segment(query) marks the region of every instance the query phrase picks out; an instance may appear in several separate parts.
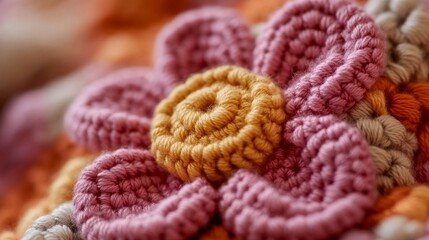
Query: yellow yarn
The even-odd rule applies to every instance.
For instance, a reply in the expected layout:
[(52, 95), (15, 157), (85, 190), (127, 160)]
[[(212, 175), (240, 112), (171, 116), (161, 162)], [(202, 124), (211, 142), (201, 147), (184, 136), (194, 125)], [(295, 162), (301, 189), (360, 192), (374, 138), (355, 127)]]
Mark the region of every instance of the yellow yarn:
[(39, 202), (36, 206), (28, 210), (24, 216), (20, 220), (16, 228), (15, 234), (11, 232), (6, 232), (0, 235), (0, 240), (13, 239), (20, 239), (28, 228), (29, 228), (36, 219), (40, 217), (48, 214), (61, 204), (72, 199), (73, 189), (81, 170), (93, 160), (95, 156), (86, 156), (72, 159), (64, 166), (55, 180), (50, 187), (47, 197)]
[(176, 88), (169, 97), (161, 102), (156, 110), (152, 128), (152, 151), (158, 163), (165, 167), (171, 173), (183, 180), (190, 180), (203, 176), (211, 181), (218, 182), (229, 176), (237, 169), (253, 169), (261, 165), (279, 143), (281, 139), (282, 125), (286, 118), (284, 110), (284, 99), (281, 91), (269, 78), (257, 75), (239, 67), (223, 66), (189, 78), (186, 83)]

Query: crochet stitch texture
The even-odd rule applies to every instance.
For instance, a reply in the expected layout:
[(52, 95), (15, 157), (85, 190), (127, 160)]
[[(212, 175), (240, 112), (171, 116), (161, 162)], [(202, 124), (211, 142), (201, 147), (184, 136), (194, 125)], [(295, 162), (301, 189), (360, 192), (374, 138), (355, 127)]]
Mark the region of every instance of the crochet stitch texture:
[[(129, 139), (126, 131), (116, 131), (103, 123), (109, 121), (123, 128), (127, 123), (126, 117), (117, 122), (112, 116), (117, 111), (131, 119), (151, 121), (152, 112), (134, 114), (131, 106), (110, 100), (108, 88), (118, 86), (126, 99), (133, 99), (127, 104), (146, 103), (134, 94), (127, 95), (128, 83), (121, 78), (100, 84), (76, 101), (76, 105), (87, 108), (71, 107), (66, 124), (74, 127), (68, 129), (78, 143), (91, 147), (120, 150), (104, 154), (84, 170), (76, 185), (73, 201), (77, 223), (84, 237), (90, 239), (138, 238), (145, 237), (153, 239), (186, 239), (197, 235), (219, 216), (223, 226), (234, 236), (245, 239), (281, 239), (287, 236), (293, 239), (320, 239), (338, 236), (364, 219), (365, 213), (373, 204), (376, 194), (375, 172), (368, 145), (358, 130), (338, 119), (335, 115), (344, 114), (365, 96), (365, 92), (376, 82), (383, 70), (384, 62), (384, 39), (374, 22), (365, 12), (352, 2), (339, 0), (332, 1), (308, 0), (288, 3), (270, 19), (256, 41), (257, 47), (251, 56), (253, 40), (247, 26), (233, 11), (220, 8), (194, 10), (179, 17), (161, 33), (158, 48), (164, 60), (158, 60), (153, 75), (137, 82), (142, 92), (152, 91), (167, 82), (171, 85), (163, 88), (165, 100), (160, 103), (152, 121), (152, 143), (140, 145), (136, 139), (128, 142), (116, 139)], [(96, 111), (110, 113), (103, 119), (93, 121), (99, 129), (82, 134), (75, 130), (91, 121), (80, 121)], [(246, 41), (221, 42), (223, 31), (239, 36)], [(214, 156), (201, 154), (208, 150), (198, 144), (214, 143), (223, 147), (210, 152)], [(137, 131), (142, 139), (148, 139), (146, 121), (141, 131)], [(184, 62), (192, 62), (194, 58), (203, 64), (179, 67)], [(220, 111), (225, 104), (231, 109), (237, 109), (235, 114)], [(212, 41), (222, 49), (217, 55), (213, 53)], [(91, 106), (80, 104), (96, 100), (101, 104)], [(230, 137), (230, 131), (245, 136), (235, 139)], [(176, 50), (179, 43), (183, 44), (188, 51)], [(234, 146), (237, 152), (226, 151), (230, 146)], [(249, 158), (256, 164), (250, 165), (244, 160)], [(207, 114), (225, 114), (218, 118)], [(180, 34), (185, 27), (190, 34)], [(250, 71), (233, 65), (250, 67)], [(170, 89), (186, 80), (185, 84)], [(214, 68), (226, 64), (233, 66)], [(150, 144), (153, 152), (148, 150)]]
[(160, 103), (156, 111), (152, 131), (152, 151), (158, 163), (168, 169), (170, 173), (179, 177), (183, 180), (191, 180), (202, 176), (212, 181), (220, 181), (225, 179), (239, 168), (254, 169), (262, 165), (264, 161), (280, 143), (282, 127), (285, 118), (283, 97), (280, 90), (267, 78), (260, 76), (254, 75), (243, 69), (231, 67), (220, 67), (200, 75), (194, 75), (184, 84), (176, 88), (171, 95)]
[(383, 1), (372, 0), (368, 2), (366, 10), (374, 16), (377, 23), (385, 33), (385, 39), (387, 46), (388, 63), (384, 73), (385, 77), (378, 80), (362, 101), (357, 104), (348, 114), (346, 118), (361, 131), (371, 146), (371, 154), (377, 169), (377, 176), (378, 188), (380, 192), (387, 192), (396, 186), (412, 185), (416, 181), (428, 183), (428, 155), (429, 149), (427, 144), (429, 130), (427, 121), (429, 101), (427, 95), (428, 90), (427, 77), (428, 64), (426, 44), (422, 43), (429, 41), (429, 30), (425, 24), (429, 18), (429, 12), (417, 1), (405, 1), (401, 0)]
[[(71, 106), (65, 117), (65, 127), (73, 140), (92, 150), (106, 149), (110, 150), (119, 148), (125, 146), (147, 148), (150, 144), (149, 132), (150, 130), (150, 119), (156, 105), (164, 96), (164, 90), (168, 83), (161, 81), (154, 81), (157, 79), (156, 74), (149, 70), (143, 69), (124, 69), (113, 73), (105, 78), (88, 87), (76, 101)], [(155, 86), (149, 89), (144, 86), (146, 84)]]
[(429, 77), (429, 47), (426, 42), (429, 38), (429, 31), (427, 27), (429, 23), (429, 15), (419, 0), (411, 0), (407, 1), (401, 0), (370, 0), (366, 7), (367, 12), (372, 16), (383, 31), (385, 35), (386, 43), (386, 52), (388, 59), (386, 70), (386, 76), (392, 81), (397, 84), (402, 83), (406, 83), (412, 81), (427, 81)]

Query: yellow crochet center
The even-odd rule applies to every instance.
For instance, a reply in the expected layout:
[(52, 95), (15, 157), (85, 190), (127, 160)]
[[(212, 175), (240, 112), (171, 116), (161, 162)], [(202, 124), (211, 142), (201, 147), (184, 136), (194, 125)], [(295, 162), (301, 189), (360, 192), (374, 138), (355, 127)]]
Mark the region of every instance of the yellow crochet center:
[(237, 169), (254, 169), (261, 165), (280, 143), (282, 131), (282, 125), (286, 118), (283, 95), (281, 91), (269, 78), (257, 75), (238, 67), (224, 66), (192, 76), (184, 84), (179, 86), (171, 93), (169, 97), (161, 102), (156, 110), (151, 133), (152, 139), (152, 151), (158, 163), (165, 167), (169, 172), (185, 181), (194, 179), (198, 177), (204, 177), (213, 182), (223, 181)]

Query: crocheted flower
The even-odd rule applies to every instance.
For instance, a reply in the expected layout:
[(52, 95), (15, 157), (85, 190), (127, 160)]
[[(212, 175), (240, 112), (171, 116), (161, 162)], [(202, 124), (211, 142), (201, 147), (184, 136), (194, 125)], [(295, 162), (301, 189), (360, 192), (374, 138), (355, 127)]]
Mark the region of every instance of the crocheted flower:
[[(106, 239), (147, 237), (153, 239), (184, 239), (194, 236), (218, 214), (223, 224), (234, 236), (245, 239), (285, 238), (304, 239), (312, 232), (311, 239), (321, 239), (338, 235), (360, 222), (375, 198), (375, 177), (368, 146), (357, 130), (330, 114), (343, 114), (360, 100), (382, 72), (384, 54), (383, 39), (374, 22), (355, 4), (345, 1), (306, 0), (287, 4), (274, 15), (258, 38), (253, 59), (250, 33), (238, 16), (227, 10), (217, 8), (192, 11), (180, 17), (161, 34), (161, 45), (156, 52), (164, 54), (156, 63), (157, 74), (173, 84), (181, 82), (192, 73), (187, 68), (199, 72), (225, 63), (250, 67), (250, 62), (254, 59), (251, 71), (236, 67), (222, 67), (189, 77), (185, 84), (179, 86), (157, 107), (152, 130), (152, 148), (154, 157), (146, 150), (121, 150), (102, 156), (84, 171), (75, 189), (74, 203), (77, 221), (85, 237)], [(129, 114), (140, 119), (150, 119), (147, 115)], [(218, 192), (209, 182), (221, 185)], [(207, 21), (208, 16), (217, 15), (216, 20)], [(154, 89), (155, 85), (145, 85), (145, 90)], [(250, 41), (230, 41), (244, 37)], [(120, 111), (127, 112), (127, 107), (120, 107)], [(290, 118), (286, 123), (284, 110)], [(99, 138), (98, 134), (91, 134), (91, 138)], [(122, 147), (136, 147), (125, 143)], [(125, 130), (120, 138), (127, 136)]]
[(251, 52), (255, 43), (244, 21), (235, 15), (234, 11), (222, 8), (210, 8), (190, 12), (182, 15), (175, 21), (166, 27), (158, 38), (154, 70), (144, 69), (126, 69), (114, 73), (85, 90), (77, 100), (71, 106), (65, 117), (65, 126), (68, 133), (75, 142), (91, 149), (104, 149), (113, 150), (122, 147), (147, 148), (150, 144), (150, 122), (155, 107), (177, 83), (183, 82), (190, 74), (224, 64), (229, 64), (248, 67), (251, 61)]
[(149, 132), (151, 118), (156, 105), (174, 85), (183, 81), (192, 73), (224, 64), (240, 65), (249, 68), (254, 41), (246, 24), (233, 11), (222, 8), (208, 8), (189, 12), (178, 17), (175, 21), (165, 28), (158, 41), (155, 71), (144, 69), (131, 69), (119, 71), (91, 86), (76, 100), (67, 113), (65, 122), (66, 128), (73, 139), (78, 143), (92, 149), (118, 149), (122, 147), (139, 149), (119, 150), (111, 154), (103, 155), (84, 171), (75, 188), (74, 204), (76, 220), (84, 236), (89, 239), (145, 238), (152, 239), (185, 239), (192, 236), (209, 223), (216, 211), (217, 194), (213, 187), (205, 180), (200, 178), (190, 183), (186, 183), (174, 177), (158, 166), (150, 152), (146, 151), (150, 144)]

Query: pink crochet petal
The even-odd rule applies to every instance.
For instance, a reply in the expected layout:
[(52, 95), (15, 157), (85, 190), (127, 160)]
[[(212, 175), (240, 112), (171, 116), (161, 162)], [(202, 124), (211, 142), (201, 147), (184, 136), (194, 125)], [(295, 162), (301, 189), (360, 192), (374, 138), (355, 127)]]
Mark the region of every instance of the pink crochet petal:
[(248, 239), (282, 239), (286, 236), (290, 239), (327, 239), (333, 236), (337, 236), (358, 223), (364, 218), (365, 212), (373, 203), (376, 191), (374, 169), (366, 142), (360, 135), (357, 130), (330, 115), (322, 117), (305, 117), (295, 119), (287, 123), (285, 131), (285, 146), (277, 151), (262, 171), (261, 175), (243, 170), (239, 171), (220, 190), (221, 197), (220, 204), (220, 210), (224, 225), (240, 237)]
[(73, 201), (75, 209), (75, 217), (84, 237), (88, 239), (150, 239), (154, 240), (161, 239), (187, 239), (197, 233), (200, 229), (208, 224), (216, 211), (216, 203), (217, 193), (205, 180), (199, 179), (191, 183), (185, 184), (158, 167), (152, 155), (149, 151), (135, 149), (131, 150), (122, 149), (110, 154), (103, 155), (83, 171), (75, 187)]
[(34, 90), (15, 97), (11, 102), (7, 104), (0, 118), (0, 196), (5, 196), (6, 192), (22, 175), (24, 171), (35, 157), (40, 154), (41, 150), (46, 148), (48, 142), (52, 141), (49, 131), (49, 121), (47, 118), (46, 97), (41, 90)]
[(307, 116), (313, 114), (341, 114), (348, 110), (358, 101), (363, 98), (364, 94), (382, 73), (385, 62), (384, 45), (383, 37), (379, 29), (372, 19), (355, 3), (341, 0), (304, 0), (288, 3), (272, 17), (257, 40), (257, 47), (255, 51), (254, 71), (274, 78), (281, 87), (286, 88), (285, 94), (288, 100), (287, 110), (290, 115)]
[(92, 85), (75, 101), (66, 114), (65, 125), (67, 131), (74, 141), (90, 149), (117, 149), (121, 147), (140, 147), (147, 148), (150, 144), (150, 135), (149, 137), (151, 118), (155, 107), (165, 94), (166, 82), (160, 79), (153, 73), (145, 69), (128, 69), (115, 72), (104, 79)]
[(157, 42), (156, 57), (156, 69), (160, 72), (167, 73), (171, 78), (174, 83), (182, 82), (193, 73), (200, 72), (207, 69), (226, 64), (246, 67), (250, 67), (252, 60), (252, 52), (254, 48), (254, 39), (247, 24), (240, 18), (236, 12), (228, 8), (216, 7), (208, 7), (190, 11), (181, 15), (165, 28), (161, 33)]

